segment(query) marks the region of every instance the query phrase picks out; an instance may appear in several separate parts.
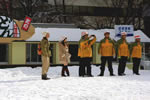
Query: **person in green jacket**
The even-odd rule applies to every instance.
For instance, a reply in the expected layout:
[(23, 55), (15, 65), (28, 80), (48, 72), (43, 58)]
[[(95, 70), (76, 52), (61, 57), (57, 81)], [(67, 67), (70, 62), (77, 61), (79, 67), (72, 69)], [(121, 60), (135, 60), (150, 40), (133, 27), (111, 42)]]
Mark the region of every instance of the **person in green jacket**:
[(78, 55), (80, 57), (79, 66), (79, 76), (82, 77), (93, 77), (91, 67), (92, 53), (92, 46), (96, 41), (96, 36), (94, 35), (90, 35), (89, 37), (88, 32), (82, 32), (81, 34), (81, 38), (79, 42)]
[(136, 35), (135, 38), (135, 42), (131, 44), (131, 55), (133, 63), (133, 67), (132, 71), (133, 69), (133, 74), (140, 75), (139, 72), (139, 68), (141, 60), (142, 54), (142, 46), (140, 38), (140, 35)]
[(104, 39), (101, 40), (99, 44), (98, 50), (98, 54), (101, 55), (101, 59), (100, 57), (101, 61), (101, 65), (100, 69), (101, 71), (99, 75), (97, 76), (104, 76), (105, 67), (106, 63), (108, 63), (108, 67), (110, 74), (110, 76), (115, 76), (113, 73), (113, 69), (112, 64), (113, 56), (115, 56), (115, 47), (114, 42), (110, 37), (110, 32), (105, 32), (104, 35)]
[(42, 58), (42, 80), (46, 80), (51, 79), (47, 77), (47, 73), (50, 65), (50, 60), (51, 52), (49, 48), (50, 46), (48, 40), (48, 39), (50, 36), (51, 35), (47, 32), (43, 32), (42, 35), (43, 33), (43, 38), (40, 43), (42, 52), (41, 54)]
[(129, 57), (129, 45), (126, 39), (126, 35), (127, 33), (126, 32), (122, 32), (121, 35), (121, 39), (117, 41), (117, 52), (119, 61), (118, 70), (118, 75), (120, 76), (127, 75), (123, 72), (125, 72), (125, 68), (126, 66), (127, 60)]

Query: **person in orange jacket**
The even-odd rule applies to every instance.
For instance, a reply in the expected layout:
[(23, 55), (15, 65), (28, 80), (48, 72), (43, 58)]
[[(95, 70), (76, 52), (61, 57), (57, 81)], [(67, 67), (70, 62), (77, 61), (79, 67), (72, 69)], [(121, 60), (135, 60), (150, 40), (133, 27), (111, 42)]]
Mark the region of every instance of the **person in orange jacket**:
[(135, 42), (131, 44), (131, 55), (133, 63), (133, 74), (140, 75), (139, 72), (139, 67), (142, 55), (142, 45), (140, 41), (140, 36), (138, 35), (136, 36), (135, 37)]
[[(91, 62), (92, 54), (92, 50), (91, 46), (95, 43), (96, 39), (96, 37), (97, 36), (93, 35), (88, 36), (88, 32), (82, 32), (81, 34), (81, 38), (79, 42), (78, 55), (80, 57), (79, 68), (79, 76), (85, 77), (83, 76), (87, 75), (88, 77), (92, 77), (91, 70)], [(88, 69), (85, 69), (86, 68)]]
[(118, 69), (118, 75), (120, 76), (127, 75), (123, 72), (125, 72), (126, 63), (128, 58), (129, 58), (129, 45), (126, 39), (126, 32), (122, 32), (121, 35), (121, 39), (117, 41), (117, 45), (118, 55), (119, 62)]
[(115, 56), (115, 52), (114, 41), (110, 39), (112, 38), (109, 37), (110, 33), (109, 32), (105, 32), (104, 34), (105, 38), (101, 40), (99, 45), (98, 52), (100, 56), (101, 54), (101, 69), (100, 67), (101, 71), (101, 73), (97, 76), (103, 76), (104, 74), (106, 62), (108, 62), (108, 67), (110, 74), (110, 76), (114, 76), (113, 72), (112, 63), (113, 56)]

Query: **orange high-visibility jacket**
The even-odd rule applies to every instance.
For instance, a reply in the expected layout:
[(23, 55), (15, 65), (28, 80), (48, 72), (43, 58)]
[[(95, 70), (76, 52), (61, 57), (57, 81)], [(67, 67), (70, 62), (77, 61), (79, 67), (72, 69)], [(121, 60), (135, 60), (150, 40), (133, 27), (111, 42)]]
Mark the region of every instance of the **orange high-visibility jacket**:
[(134, 58), (141, 58), (142, 56), (142, 45), (137, 43), (133, 43), (132, 46), (131, 53), (132, 51), (131, 57)]
[(86, 39), (81, 39), (79, 43), (78, 54), (79, 57), (81, 58), (92, 57), (92, 50), (91, 46), (95, 43), (96, 39), (96, 37), (95, 37), (91, 40), (88, 39), (84, 40)]
[(118, 56), (124, 56), (129, 57), (130, 53), (129, 52), (129, 46), (126, 40), (124, 41), (121, 39), (117, 41), (118, 47), (117, 46), (118, 52)]
[(99, 46), (98, 51), (99, 55), (104, 56), (114, 56), (115, 54), (114, 42), (109, 38), (110, 39), (105, 39), (101, 40)]

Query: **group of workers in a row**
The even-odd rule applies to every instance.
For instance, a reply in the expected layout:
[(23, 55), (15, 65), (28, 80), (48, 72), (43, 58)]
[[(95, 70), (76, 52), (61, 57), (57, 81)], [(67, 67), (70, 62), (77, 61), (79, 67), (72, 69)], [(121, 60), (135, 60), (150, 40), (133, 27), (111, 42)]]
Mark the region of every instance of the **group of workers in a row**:
[[(140, 75), (139, 72), (139, 67), (142, 54), (142, 46), (140, 41), (140, 37), (139, 35), (135, 36), (135, 42), (131, 44), (128, 43), (126, 39), (126, 32), (122, 32), (121, 35), (121, 39), (116, 42), (110, 38), (110, 34), (109, 32), (105, 32), (104, 35), (104, 39), (101, 40), (99, 44), (98, 50), (98, 54), (101, 55), (101, 59), (100, 57), (101, 62), (100, 73), (98, 76), (104, 76), (105, 67), (106, 63), (108, 63), (108, 67), (110, 74), (110, 76), (115, 76), (113, 72), (112, 62), (113, 58), (116, 54), (117, 52), (117, 56), (119, 60), (118, 71), (118, 75), (121, 76), (126, 75), (125, 72), (126, 63), (128, 59), (128, 58), (132, 57), (133, 65), (133, 74)], [(88, 35), (88, 32), (82, 32), (81, 34), (81, 38), (79, 42), (78, 51), (78, 56), (80, 57), (79, 68), (79, 76), (83, 77), (88, 76), (86, 77), (91, 77), (93, 76), (91, 72), (92, 45), (96, 42), (96, 36), (94, 35)], [(51, 35), (47, 32), (43, 32), (44, 37), (43, 38), (40, 43), (42, 52), (41, 54), (42, 58), (42, 79), (45, 80), (49, 79), (47, 76), (48, 69), (50, 65), (49, 62), (50, 61), (49, 58), (51, 55), (49, 48), (49, 44), (48, 39), (50, 36)], [(69, 47), (67, 41), (67, 37), (62, 37), (61, 41), (59, 43), (59, 60), (63, 65), (61, 73), (61, 76), (70, 76), (70, 74), (68, 68), (68, 64), (70, 61), (71, 54), (69, 52)]]

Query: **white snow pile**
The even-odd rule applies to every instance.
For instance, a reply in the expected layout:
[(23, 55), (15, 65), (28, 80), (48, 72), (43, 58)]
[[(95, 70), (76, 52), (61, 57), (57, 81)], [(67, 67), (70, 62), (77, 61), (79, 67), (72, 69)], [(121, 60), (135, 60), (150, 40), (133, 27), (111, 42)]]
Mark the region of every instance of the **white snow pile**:
[[(50, 67), (48, 74), (48, 76), (52, 78), (49, 80), (41, 80), (41, 68), (39, 67), (34, 69), (26, 67), (20, 68), (4, 69), (0, 69), (0, 100), (150, 100), (150, 71), (146, 70), (141, 70), (140, 72), (141, 76), (134, 75), (132, 74), (132, 70), (130, 70), (126, 68), (126, 76), (109, 76), (109, 73), (106, 67), (105, 76), (103, 77), (98, 77), (99, 71), (99, 67), (93, 66), (92, 67), (92, 73), (95, 77), (78, 77), (78, 66), (73, 66), (69, 68), (71, 76), (69, 77), (60, 77), (61, 67)], [(116, 75), (117, 71), (117, 65), (114, 65), (114, 72)]]

